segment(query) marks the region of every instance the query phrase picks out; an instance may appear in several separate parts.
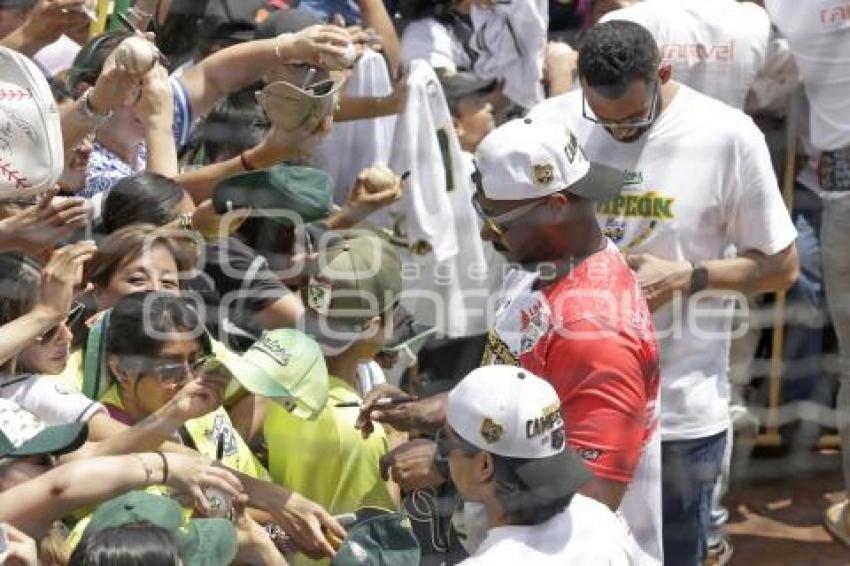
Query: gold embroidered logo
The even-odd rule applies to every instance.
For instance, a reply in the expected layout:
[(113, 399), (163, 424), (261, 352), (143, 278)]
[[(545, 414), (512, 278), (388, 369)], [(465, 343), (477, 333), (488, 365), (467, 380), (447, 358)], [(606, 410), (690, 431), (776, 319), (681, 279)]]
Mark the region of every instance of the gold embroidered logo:
[(501, 438), (504, 432), (503, 426), (495, 422), (489, 418), (485, 418), (482, 423), (480, 432), (485, 441), (492, 444), (498, 442)]
[(554, 168), (552, 164), (538, 164), (533, 166), (533, 176), (535, 184), (547, 185), (554, 181)]

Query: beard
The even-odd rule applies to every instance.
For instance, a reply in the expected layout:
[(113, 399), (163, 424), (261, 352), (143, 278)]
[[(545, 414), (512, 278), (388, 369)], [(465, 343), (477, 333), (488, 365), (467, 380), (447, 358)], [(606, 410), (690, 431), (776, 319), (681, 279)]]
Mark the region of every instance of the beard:
[(651, 127), (651, 125), (647, 126), (644, 126), (640, 128), (635, 128), (632, 133), (626, 136), (619, 137), (614, 135), (611, 128), (605, 128), (608, 133), (617, 141), (621, 143), (633, 143), (639, 140)]

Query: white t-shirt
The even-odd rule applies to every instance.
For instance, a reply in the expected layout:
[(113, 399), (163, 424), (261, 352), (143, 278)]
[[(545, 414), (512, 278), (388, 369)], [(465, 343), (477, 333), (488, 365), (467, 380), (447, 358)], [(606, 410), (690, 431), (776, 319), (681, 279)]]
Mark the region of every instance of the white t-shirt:
[(819, 151), (834, 150), (850, 145), (850, 51), (850, 4), (845, 0), (810, 0), (795, 2), (788, 0), (765, 0), (765, 6), (773, 22), (787, 39), (797, 62), (811, 107), (810, 119), (812, 144)]
[(489, 244), (484, 245), (479, 234), (479, 222), (472, 205), (471, 161), (461, 150), (443, 92), (433, 70), (422, 61), (416, 60), (411, 67), (408, 101), (404, 112), (397, 119), (389, 166), (396, 172), (410, 171), (402, 199), (370, 216), (370, 221), (414, 242), (427, 243), (431, 250), (423, 253), (400, 249), (404, 287), (400, 302), (418, 321), (436, 327), (441, 336), (456, 338), (483, 334), (489, 325), (486, 314), (489, 297), (498, 287), (499, 270), (504, 263)]
[(650, 31), (658, 44), (663, 61), (672, 63), (674, 80), (743, 110), (748, 92), (758, 72), (763, 66), (770, 36), (770, 21), (764, 9), (752, 3), (733, 0), (648, 0), (605, 15), (601, 20), (629, 20), (641, 25)]
[[(334, 200), (336, 204), (343, 205), (354, 182), (362, 170), (373, 165), (386, 165), (389, 160), (396, 118), (394, 114), (377, 118), (355, 120), (343, 122), (335, 122), (332, 130), (316, 149), (314, 156), (320, 168), (327, 172), (334, 179), (335, 187)], [(385, 60), (383, 56), (368, 48), (357, 62), (344, 86), (344, 96), (355, 97), (385, 97), (392, 93), (393, 86)]]
[[(618, 143), (605, 130), (582, 117), (582, 92), (577, 90), (546, 101), (531, 111), (531, 118), (565, 124), (576, 134), (589, 159), (627, 171), (622, 195), (598, 206), (598, 219), (606, 234), (627, 254), (647, 253), (663, 259), (698, 262), (722, 258), (730, 244), (740, 251), (755, 250), (771, 256), (791, 245), (797, 235), (781, 197), (763, 135), (744, 113), (681, 84), (676, 95), (648, 133), (635, 143)], [(660, 348), (661, 368), (661, 420), (662, 440), (698, 439), (719, 433), (728, 427), (728, 364), (732, 307), (731, 297), (715, 292), (705, 292), (694, 297), (668, 303), (652, 314)]]
[(486, 537), (473, 555), (459, 564), (466, 566), (489, 566), (498, 565), (515, 566), (522, 564), (537, 566), (559, 566), (570, 565), (593, 566), (628, 566), (636, 563), (634, 543), (627, 534), (621, 521), (605, 505), (587, 497), (576, 494), (566, 509), (545, 523), (534, 526), (504, 526), (490, 529)]
[(37, 416), (48, 426), (61, 425), (82, 422), (87, 422), (97, 413), (105, 410), (101, 404), (90, 399), (81, 393), (52, 377), (32, 375), (24, 375), (8, 378), (0, 383), (0, 398), (11, 400)]
[(74, 41), (63, 34), (54, 42), (44, 47), (35, 54), (34, 59), (44, 69), (47, 76), (53, 77), (63, 71), (70, 69), (76, 56), (82, 47)]

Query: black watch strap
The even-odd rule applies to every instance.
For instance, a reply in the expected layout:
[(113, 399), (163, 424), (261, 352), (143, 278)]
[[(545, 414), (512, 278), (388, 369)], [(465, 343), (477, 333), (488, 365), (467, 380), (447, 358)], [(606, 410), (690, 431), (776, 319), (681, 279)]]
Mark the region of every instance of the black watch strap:
[(701, 265), (694, 265), (692, 262), (692, 271), (690, 281), (689, 293), (694, 294), (704, 290), (708, 287), (708, 271), (706, 267)]

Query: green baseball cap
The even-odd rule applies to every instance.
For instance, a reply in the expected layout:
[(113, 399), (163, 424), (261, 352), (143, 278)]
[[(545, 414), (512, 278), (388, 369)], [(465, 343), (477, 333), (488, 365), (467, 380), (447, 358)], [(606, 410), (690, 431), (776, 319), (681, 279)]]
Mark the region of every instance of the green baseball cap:
[(169, 498), (141, 491), (132, 491), (99, 506), (93, 515), (83, 534), (83, 538), (91, 536), (104, 529), (144, 521), (163, 528), (174, 534), (183, 563), (188, 566), (222, 566), (231, 564), (236, 556), (238, 548), (236, 529), (232, 523), (225, 519), (193, 519), (184, 522), (183, 511), (179, 504)]
[(11, 400), (0, 399), (0, 459), (13, 458), (22, 458), (44, 454), (59, 455), (74, 451), (82, 446), (88, 438), (88, 423), (77, 423), (47, 427), (40, 418)]
[(260, 214), (283, 225), (293, 225), (311, 222), (325, 218), (330, 214), (333, 204), (334, 184), (330, 175), (325, 171), (309, 167), (277, 165), (270, 168), (242, 173), (224, 180), (215, 187), (213, 195), (213, 205), (217, 214), (224, 214), (231, 210), (243, 208), (255, 209)]
[(302, 289), (306, 310), (304, 318), (305, 331), (316, 339), (329, 354), (339, 353), (353, 343), (365, 329), (369, 320), (386, 312), (397, 305), (402, 289), (402, 263), (397, 251), (387, 240), (367, 231), (359, 231), (354, 235), (337, 240), (319, 253), (308, 284)]
[(404, 513), (387, 511), (375, 508), (364, 508), (357, 511), (357, 522), (351, 527), (332, 561), (332, 566), (406, 566), (420, 563), (421, 551), (418, 542), (414, 535), (410, 518)]
[(270, 398), (284, 407), (287, 411), (300, 418), (310, 420), (316, 418), (326, 404), (328, 393), (328, 372), (322, 352), (317, 342), (302, 332), (292, 329), (278, 329), (264, 332), (245, 353), (240, 355), (219, 344), (213, 346), (215, 356), (245, 388), (255, 394)]

